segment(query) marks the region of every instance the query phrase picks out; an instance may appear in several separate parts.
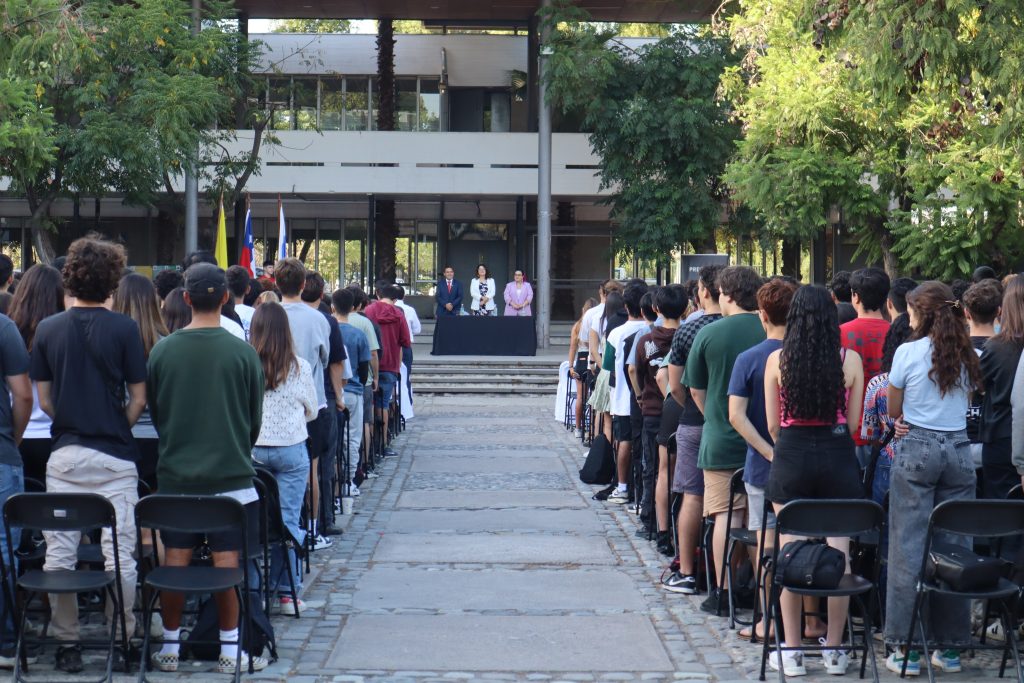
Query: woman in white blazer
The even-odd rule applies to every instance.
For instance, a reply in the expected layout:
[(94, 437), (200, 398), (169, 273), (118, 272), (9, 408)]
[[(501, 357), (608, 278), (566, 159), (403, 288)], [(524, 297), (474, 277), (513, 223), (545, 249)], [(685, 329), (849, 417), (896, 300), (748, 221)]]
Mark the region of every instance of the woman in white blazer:
[(470, 282), (470, 292), (472, 299), (471, 308), (473, 315), (483, 316), (496, 315), (496, 306), (494, 302), (496, 291), (495, 281), (490, 277), (488, 269), (483, 263), (477, 266), (476, 277)]

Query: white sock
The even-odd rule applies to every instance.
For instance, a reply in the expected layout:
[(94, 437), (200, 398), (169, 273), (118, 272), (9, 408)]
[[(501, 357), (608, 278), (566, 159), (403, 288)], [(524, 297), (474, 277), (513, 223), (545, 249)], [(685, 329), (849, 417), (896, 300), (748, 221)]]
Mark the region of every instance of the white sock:
[(627, 490), (627, 485), (624, 483), (618, 483), (617, 487), (617, 491), (622, 492), (626, 492)]
[[(176, 642), (164, 642), (160, 650), (160, 654), (174, 655), (178, 655), (180, 650), (180, 643)], [(180, 640), (180, 628), (172, 630), (165, 627), (164, 632), (164, 638), (168, 640)]]
[(312, 523), (313, 532), (313, 536), (315, 537), (319, 535), (318, 530), (318, 520), (313, 520)]
[(239, 629), (237, 628), (227, 631), (219, 630), (219, 639), (221, 643), (220, 655), (233, 659), (235, 659), (238, 653), (238, 646), (237, 642), (239, 638)]

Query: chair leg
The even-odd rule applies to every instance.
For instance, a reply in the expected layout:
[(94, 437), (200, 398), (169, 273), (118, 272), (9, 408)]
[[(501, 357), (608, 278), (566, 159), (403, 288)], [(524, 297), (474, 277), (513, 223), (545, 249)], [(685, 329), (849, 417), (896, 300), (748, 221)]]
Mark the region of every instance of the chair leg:
[(298, 599), (294, 575), (291, 562), (288, 558), (287, 548), (285, 545), (285, 563), (289, 582), (290, 592), (293, 602), (294, 608), (294, 615), (297, 620), (300, 616), (298, 606)]
[[(249, 623), (247, 617), (246, 601), (243, 598), (243, 591), (236, 585), (234, 589), (239, 603), (239, 635), (236, 644), (236, 665), (234, 675), (234, 679), (235, 683), (240, 683), (241, 671), (241, 657), (245, 638), (243, 628), (249, 628)], [(247, 653), (251, 666), (251, 653)]]
[(918, 591), (916, 596), (914, 605), (912, 611), (910, 624), (906, 642), (906, 650), (900, 674), (900, 678), (905, 678), (907, 666), (909, 659), (909, 653), (912, 647), (915, 626), (919, 616), (919, 612), (921, 608), (923, 593)]
[[(769, 655), (771, 657), (770, 648), (770, 639), (767, 635), (767, 630), (762, 645), (762, 651), (761, 664), (759, 680), (764, 682), (766, 678), (766, 667)], [(772, 605), (768, 587), (765, 590), (766, 601), (764, 618), (765, 622), (765, 628), (767, 629), (773, 613)], [(774, 593), (774, 587), (772, 587), (770, 592)]]
[(928, 649), (927, 637), (923, 615), (925, 607), (922, 604), (921, 611), (919, 615), (918, 624), (922, 644), (920, 657), (924, 660), (928, 674), (929, 683), (935, 683), (935, 674), (930, 659), (930, 655)]
[[(770, 653), (770, 656), (775, 656), (779, 657), (779, 662), (778, 673), (779, 683), (785, 683), (784, 669), (782, 659), (782, 641), (783, 627), (781, 611), (781, 597), (782, 587), (777, 587), (773, 592), (773, 600), (772, 609), (775, 628), (774, 640), (776, 645), (775, 652)], [(768, 637), (764, 638), (768, 643)]]
[[(1014, 624), (1013, 612), (1007, 604), (1003, 601), (1002, 606), (1005, 622), (1005, 631), (1007, 635), (1007, 639), (1010, 643), (1009, 650), (1013, 654), (1018, 683), (1024, 683), (1024, 671), (1022, 668), (1019, 651), (1019, 644), (1017, 638), (1017, 633)], [(1001, 672), (1000, 677), (1004, 674)]]
[[(879, 683), (879, 677), (878, 666), (873, 645), (872, 622), (871, 616), (866, 610), (867, 601), (861, 600), (860, 596), (855, 596), (856, 601), (860, 606), (864, 614), (864, 629), (863, 633), (865, 650), (864, 659), (862, 663), (861, 678), (864, 677), (867, 661), (870, 660), (873, 677), (873, 683)], [(851, 644), (853, 637), (852, 632), (851, 635)]]
[(146, 679), (146, 674), (149, 663), (149, 651), (151, 632), (151, 618), (153, 613), (153, 609), (159, 596), (159, 592), (154, 590), (149, 600), (144, 602), (143, 617), (143, 641), (141, 653), (142, 659), (140, 663), (140, 669), (138, 683), (145, 683)]
[[(118, 618), (111, 618), (105, 680), (113, 682), (113, 669), (114, 653), (117, 641), (117, 632)], [(112, 587), (107, 585), (108, 598), (113, 602), (113, 610), (121, 614), (121, 623), (124, 624), (123, 613), (123, 608), (119, 603)], [(124, 664), (127, 668), (128, 651), (126, 646), (123, 653)], [(119, 581), (121, 577), (117, 577), (114, 581)]]
[(25, 603), (26, 608), (21, 610), (17, 635), (17, 641), (16, 645), (14, 674), (13, 679), (14, 683), (20, 683), (22, 680), (22, 670), (28, 672), (27, 653), (24, 647), (25, 628), (27, 619), (27, 608), (36, 594), (31, 592), (26, 594)]

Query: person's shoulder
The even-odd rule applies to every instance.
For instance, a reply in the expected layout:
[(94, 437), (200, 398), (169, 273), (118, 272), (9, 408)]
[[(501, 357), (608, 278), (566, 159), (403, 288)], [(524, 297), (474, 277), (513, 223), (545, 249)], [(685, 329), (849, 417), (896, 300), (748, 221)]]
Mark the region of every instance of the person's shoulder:
[(312, 369), (309, 363), (305, 359), (300, 356), (296, 356), (297, 365), (299, 373), (303, 375), (308, 375), (312, 376)]

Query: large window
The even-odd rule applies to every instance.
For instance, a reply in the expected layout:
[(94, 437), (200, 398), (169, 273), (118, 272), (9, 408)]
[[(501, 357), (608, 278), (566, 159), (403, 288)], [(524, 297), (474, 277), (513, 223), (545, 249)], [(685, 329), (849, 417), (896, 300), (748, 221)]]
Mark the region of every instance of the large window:
[(369, 129), (370, 110), (369, 105), (369, 78), (345, 78), (345, 93), (343, 98), (345, 130), (364, 131)]
[(290, 77), (270, 79), (268, 87), (268, 105), (273, 108), (271, 127), (276, 130), (291, 130), (293, 126), (293, 118), (291, 108), (291, 88)]
[(343, 130), (344, 105), (344, 78), (322, 78), (320, 82), (320, 129), (325, 130)]
[(317, 90), (318, 84), (316, 78), (294, 78), (292, 83), (293, 93), (293, 104), (295, 127), (299, 130), (317, 130), (318, 95)]

